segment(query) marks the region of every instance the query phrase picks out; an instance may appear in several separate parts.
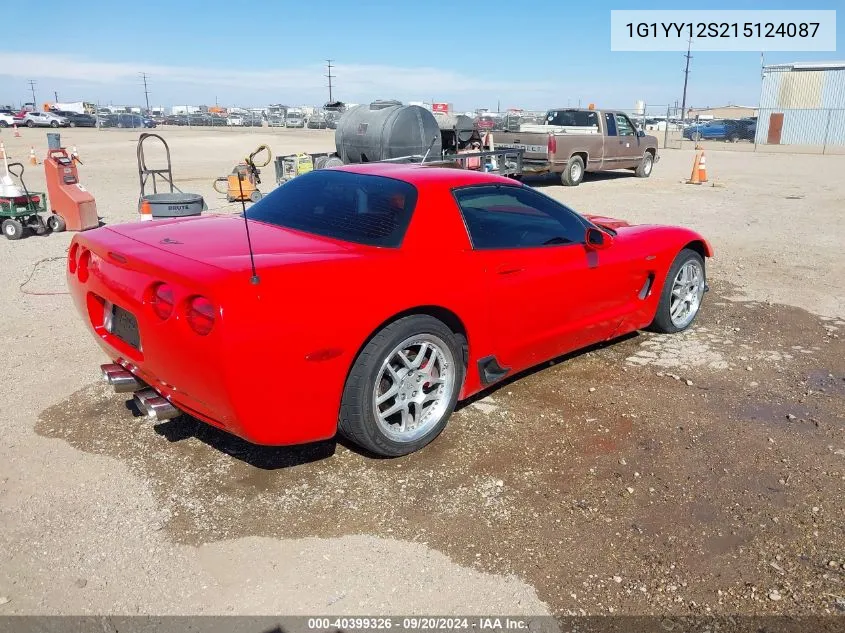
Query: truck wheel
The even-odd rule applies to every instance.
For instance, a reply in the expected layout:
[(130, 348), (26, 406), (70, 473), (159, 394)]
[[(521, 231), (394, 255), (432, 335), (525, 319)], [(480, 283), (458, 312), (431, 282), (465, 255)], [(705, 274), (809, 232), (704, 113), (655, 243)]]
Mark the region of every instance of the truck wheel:
[(17, 240), (22, 237), (24, 230), (23, 226), (19, 221), (12, 219), (6, 219), (0, 226), (5, 237), (10, 240)]
[(740, 136), (736, 133), (734, 132), (726, 139), (733, 143), (737, 143), (740, 139)]
[(654, 156), (650, 152), (646, 152), (640, 162), (635, 171), (635, 177), (648, 178), (652, 172), (654, 160)]
[(66, 228), (66, 224), (63, 218), (56, 214), (51, 214), (47, 220), (47, 225), (52, 232), (63, 232)]
[(338, 424), (339, 430), (345, 437), (373, 453), (388, 457), (405, 455), (420, 449), (436, 438), (445, 426), (455, 406), (464, 378), (464, 366), (461, 346), (455, 334), (442, 322), (428, 315), (412, 315), (393, 322), (376, 334), (361, 351), (350, 372), (343, 393)]
[(315, 158), (314, 163), (314, 169), (316, 170), (325, 169), (328, 158), (327, 156), (323, 156)]
[(564, 170), (561, 174), (561, 181), (564, 186), (577, 186), (583, 181), (584, 175), (584, 163), (582, 158), (578, 155), (570, 157), (570, 158)]
[(331, 156), (327, 158), (325, 163), (324, 168), (329, 168), (343, 166), (343, 161), (339, 157), (335, 156)]

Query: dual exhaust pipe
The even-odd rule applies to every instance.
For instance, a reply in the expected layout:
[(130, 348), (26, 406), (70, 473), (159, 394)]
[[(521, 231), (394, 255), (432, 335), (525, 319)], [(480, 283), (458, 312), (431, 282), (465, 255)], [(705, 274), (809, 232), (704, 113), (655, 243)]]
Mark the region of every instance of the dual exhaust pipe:
[(150, 420), (159, 421), (165, 421), (179, 416), (182, 412), (156, 391), (119, 364), (104, 364), (101, 368), (104, 379), (109, 385), (113, 387), (116, 393), (134, 393), (133, 402), (140, 412)]

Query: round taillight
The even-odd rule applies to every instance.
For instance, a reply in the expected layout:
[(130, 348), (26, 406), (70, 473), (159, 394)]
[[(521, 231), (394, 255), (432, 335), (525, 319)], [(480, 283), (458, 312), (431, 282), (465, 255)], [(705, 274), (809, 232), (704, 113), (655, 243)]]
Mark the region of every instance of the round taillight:
[(215, 308), (211, 301), (201, 296), (195, 296), (188, 301), (186, 313), (187, 320), (192, 330), (198, 334), (203, 336), (209, 334), (214, 324), (215, 318)]
[(173, 290), (169, 285), (162, 283), (158, 283), (152, 289), (150, 295), (150, 301), (153, 311), (160, 319), (165, 320), (169, 318), (173, 312), (174, 304)]
[(73, 243), (69, 251), (68, 258), (68, 267), (71, 274), (75, 274), (77, 267), (77, 259), (78, 255), (79, 247), (78, 243)]
[(80, 248), (81, 252), (77, 266), (77, 273), (79, 281), (83, 283), (86, 282), (89, 276), (89, 268), (91, 257), (91, 253), (88, 249)]

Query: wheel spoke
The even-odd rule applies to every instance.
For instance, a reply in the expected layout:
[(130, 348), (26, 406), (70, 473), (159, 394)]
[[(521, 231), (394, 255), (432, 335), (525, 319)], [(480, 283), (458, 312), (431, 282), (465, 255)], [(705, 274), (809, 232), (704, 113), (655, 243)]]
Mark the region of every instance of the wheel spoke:
[(424, 368), (422, 368), (423, 373), (430, 377), (433, 377), (433, 372), (435, 368), (438, 357), (438, 353), (437, 349), (432, 347), (431, 355), (427, 363)]
[(380, 405), (387, 401), (387, 400), (396, 396), (399, 392), (399, 383), (396, 382), (383, 394), (377, 397), (376, 404)]
[(407, 403), (403, 401), (401, 402), (397, 401), (391, 406), (387, 409), (379, 413), (379, 416), (384, 420), (394, 414), (402, 410), (407, 409)]
[(417, 354), (414, 359), (412, 369), (417, 369), (421, 367), (429, 348), (430, 347), (428, 343), (422, 343)]
[(397, 352), (397, 355), (400, 359), (405, 365), (409, 370), (414, 368), (413, 362), (409, 360), (404, 351), (401, 350)]
[(407, 404), (402, 410), (401, 423), (400, 430), (403, 431), (409, 430), (409, 427), (413, 426), (415, 421), (415, 416), (411, 413), (409, 408)]
[(679, 300), (675, 306), (671, 311), (671, 315), (673, 319), (679, 318), (683, 311), (686, 304), (686, 300)]

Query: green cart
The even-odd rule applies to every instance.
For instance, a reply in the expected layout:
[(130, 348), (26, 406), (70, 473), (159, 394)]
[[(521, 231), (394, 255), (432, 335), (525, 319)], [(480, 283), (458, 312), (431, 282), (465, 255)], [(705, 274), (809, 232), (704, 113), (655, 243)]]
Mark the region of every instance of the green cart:
[[(7, 239), (14, 240), (20, 239), (28, 229), (38, 235), (47, 232), (47, 226), (40, 213), (47, 213), (47, 193), (28, 191), (22, 181), (23, 164), (19, 163), (9, 163), (7, 172), (17, 176), (23, 185), (22, 193), (8, 184), (0, 188), (0, 229)], [(14, 167), (20, 167), (20, 173), (16, 173), (10, 169)]]

